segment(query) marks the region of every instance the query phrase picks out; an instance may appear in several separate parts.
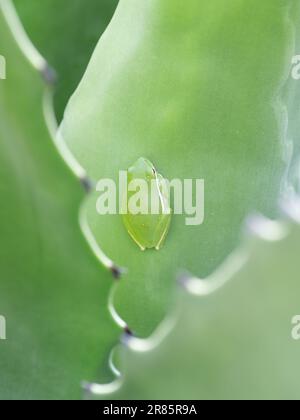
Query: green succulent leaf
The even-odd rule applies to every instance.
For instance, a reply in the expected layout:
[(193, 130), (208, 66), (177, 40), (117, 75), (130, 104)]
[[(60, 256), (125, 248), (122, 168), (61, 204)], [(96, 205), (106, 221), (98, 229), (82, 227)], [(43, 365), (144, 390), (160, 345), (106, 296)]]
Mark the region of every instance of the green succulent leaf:
[(181, 0), (121, 0), (113, 19), (97, 47), (83, 79), (68, 106), (61, 129), (62, 134), (73, 153), (94, 180), (108, 178), (117, 181), (119, 171), (124, 170), (142, 155), (154, 162), (159, 172), (169, 179), (205, 179), (205, 222), (199, 226), (185, 226), (185, 215), (174, 215), (165, 246), (158, 252), (141, 253), (125, 231), (120, 215), (99, 216), (96, 211), (97, 193), (90, 201), (86, 211), (90, 226), (103, 251), (127, 271), (116, 292), (114, 303), (116, 309), (137, 335), (148, 336), (163, 318), (171, 302), (174, 279), (180, 269), (186, 269), (203, 278), (210, 274), (237, 245), (243, 221), (250, 211), (257, 210), (271, 217), (276, 216), (281, 181), (285, 170), (285, 114), (280, 100), (281, 89), (288, 77), (294, 39), (291, 23), (288, 19), (290, 8), (297, 2), (278, 0), (236, 0), (188, 1), (183, 7)]
[(55, 98), (55, 105), (57, 117), (61, 120), (67, 102), (83, 75), (93, 50), (100, 37), (111, 19), (119, 0), (45, 0), (41, 1), (33, 0), (14, 0), (17, 10), (30, 37), (38, 49), (58, 73), (58, 83)]
[[(300, 229), (298, 225), (293, 227), (288, 236), (281, 241), (268, 243), (257, 239), (248, 242), (249, 259), (243, 269), (235, 275), (222, 287), (208, 296), (195, 296), (183, 291), (178, 292), (178, 320), (176, 325), (166, 338), (151, 351), (144, 351), (146, 346), (142, 339), (138, 346), (134, 339), (128, 339), (129, 347), (123, 349), (123, 362), (124, 376), (118, 391), (110, 395), (106, 395), (105, 399), (115, 398), (120, 400), (134, 398), (143, 400), (152, 399), (189, 400), (209, 399), (299, 399), (300, 374), (299, 359), (299, 342), (295, 338), (299, 337), (299, 296), (300, 292), (299, 275), (299, 263)], [(204, 288), (202, 284), (198, 284), (198, 291)], [(197, 284), (193, 284), (193, 289), (197, 288)], [(97, 392), (97, 386), (91, 388)]]
[(108, 354), (118, 339), (119, 331), (109, 314), (107, 307), (108, 294), (112, 283), (112, 276), (107, 273), (92, 254), (81, 232), (79, 225), (79, 206), (85, 195), (78, 182), (59, 156), (46, 126), (43, 105), (45, 86), (42, 78), (25, 57), (15, 40), (4, 16), (12, 11), (9, 0), (0, 0), (0, 54), (6, 58), (7, 79), (0, 81), (0, 189), (1, 195), (0, 218), (0, 314), (6, 318), (6, 341), (0, 341), (0, 399), (65, 399), (79, 398), (82, 392), (81, 381), (102, 376), (106, 381), (111, 375), (107, 366)]

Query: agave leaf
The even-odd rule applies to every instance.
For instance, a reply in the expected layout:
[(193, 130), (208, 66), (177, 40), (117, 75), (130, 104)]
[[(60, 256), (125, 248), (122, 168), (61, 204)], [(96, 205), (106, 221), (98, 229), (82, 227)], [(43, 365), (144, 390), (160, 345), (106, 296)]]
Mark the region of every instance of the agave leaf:
[[(298, 399), (300, 382), (299, 351), (299, 341), (292, 339), (293, 319), (299, 312), (299, 261), (300, 229), (298, 224), (283, 241), (268, 243), (258, 239), (249, 241), (247, 248), (250, 254), (247, 264), (227, 284), (211, 295), (198, 297), (183, 291), (179, 292), (178, 321), (176, 326), (162, 343), (150, 351), (144, 351), (147, 344), (144, 340), (128, 340), (129, 347), (123, 350), (124, 377), (122, 386), (113, 394), (104, 398), (129, 399), (134, 395), (136, 399), (181, 399)], [(93, 386), (93, 391), (97, 391), (97, 386)]]
[(57, 116), (60, 121), (67, 102), (82, 77), (94, 47), (108, 24), (119, 0), (45, 0), (41, 1), (33, 0), (14, 0), (17, 10), (30, 37), (38, 49), (58, 73), (58, 82), (55, 98), (55, 107)]
[(237, 245), (243, 220), (250, 211), (257, 210), (269, 216), (275, 216), (280, 184), (284, 170), (284, 143), (285, 115), (279, 100), (280, 90), (288, 75), (293, 45), (293, 32), (287, 17), (293, 1), (271, 0), (249, 2), (245, 0), (214, 0), (209, 2), (189, 1), (182, 7), (181, 0), (121, 0), (112, 21), (98, 45), (83, 79), (67, 108), (61, 131), (69, 147), (93, 179), (106, 178), (117, 180), (119, 170), (125, 169), (139, 157), (148, 158), (167, 179), (203, 178), (205, 182), (205, 222), (200, 227), (185, 226), (185, 215), (174, 217), (164, 248), (158, 252), (141, 252), (131, 240), (122, 225), (120, 215), (100, 217), (96, 212), (96, 193), (87, 211), (90, 225), (104, 252), (119, 264), (128, 268), (128, 273), (116, 292), (115, 307), (136, 333), (145, 336), (151, 332), (163, 317), (172, 295), (171, 290), (178, 269), (185, 268), (203, 278), (211, 273)]
[[(117, 340), (119, 330), (112, 321), (107, 309), (108, 294), (113, 278), (102, 267), (90, 251), (79, 227), (79, 207), (84, 195), (78, 181), (71, 173), (57, 152), (46, 125), (42, 106), (45, 89), (41, 76), (27, 60), (13, 37), (3, 13), (13, 13), (8, 0), (0, 0), (0, 52), (7, 60), (7, 80), (0, 80), (0, 188), (1, 194), (0, 221), (0, 314), (6, 317), (7, 341), (0, 341), (0, 399), (42, 399), (79, 398), (81, 394), (81, 381), (97, 377), (100, 370), (105, 381), (109, 375), (107, 363), (109, 350)], [(30, 57), (42, 62), (41, 58), (26, 43)]]

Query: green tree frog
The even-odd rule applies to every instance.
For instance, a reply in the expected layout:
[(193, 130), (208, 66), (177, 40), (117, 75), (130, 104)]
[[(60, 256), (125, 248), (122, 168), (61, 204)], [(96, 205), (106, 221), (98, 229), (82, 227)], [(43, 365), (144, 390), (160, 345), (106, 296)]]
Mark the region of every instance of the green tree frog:
[(168, 233), (170, 226), (172, 214), (170, 207), (170, 201), (167, 181), (158, 173), (152, 163), (148, 160), (144, 158), (140, 158), (127, 170), (127, 191), (123, 196), (121, 212), (124, 224), (129, 234), (142, 251), (153, 248), (157, 250), (161, 248)]

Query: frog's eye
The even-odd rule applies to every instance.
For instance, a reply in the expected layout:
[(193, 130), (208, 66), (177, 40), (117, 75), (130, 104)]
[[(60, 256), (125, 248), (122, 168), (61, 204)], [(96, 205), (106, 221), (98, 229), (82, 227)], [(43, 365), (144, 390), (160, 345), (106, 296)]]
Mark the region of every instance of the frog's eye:
[(160, 249), (166, 237), (169, 230), (171, 219), (169, 196), (167, 184), (162, 175), (158, 174), (153, 164), (148, 160), (144, 158), (140, 158), (127, 170), (127, 193), (123, 202), (122, 211), (124, 224), (129, 234), (132, 238), (142, 250), (153, 248)]

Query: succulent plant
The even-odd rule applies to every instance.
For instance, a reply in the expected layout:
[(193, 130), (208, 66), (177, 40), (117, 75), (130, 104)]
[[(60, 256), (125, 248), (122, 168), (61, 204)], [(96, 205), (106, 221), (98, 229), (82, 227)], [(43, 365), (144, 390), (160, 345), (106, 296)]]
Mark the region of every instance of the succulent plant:
[(54, 104), (57, 118), (61, 120), (68, 99), (75, 89), (87, 65), (96, 43), (108, 24), (119, 0), (88, 0), (84, 2), (80, 0), (67, 1), (53, 0), (44, 0), (40, 2), (33, 0), (13, 0), (22, 22), (40, 53), (45, 56), (58, 75)]
[(167, 179), (205, 179), (205, 222), (200, 226), (185, 226), (184, 215), (173, 217), (167, 245), (157, 253), (140, 253), (125, 233), (119, 215), (100, 217), (95, 210), (97, 193), (92, 196), (86, 210), (90, 227), (103, 252), (120, 266), (127, 268), (127, 273), (116, 292), (114, 303), (117, 311), (136, 335), (146, 337), (154, 330), (170, 308), (174, 283), (179, 270), (187, 270), (202, 279), (212, 273), (238, 245), (242, 226), (248, 213), (257, 211), (271, 217), (276, 217), (281, 183), (286, 167), (284, 160), (285, 146), (282, 140), (286, 124), (280, 101), (282, 89), (289, 76), (293, 42), (291, 23), (287, 20), (289, 9), (282, 1), (255, 2), (233, 1), (229, 4), (221, 0), (209, 2), (192, 1), (182, 10), (179, 0), (141, 2), (137, 0), (120, 1), (112, 22), (100, 40), (81, 83), (68, 104), (60, 132), (75, 157), (95, 181), (102, 178), (117, 179), (119, 170), (124, 169), (141, 156), (149, 158)]
[[(127, 335), (123, 339), (124, 348), (118, 351), (122, 356), (121, 361), (122, 375), (105, 388), (90, 384), (87, 389), (93, 394), (104, 399), (119, 399), (157, 400), (240, 399), (299, 399), (298, 391), (300, 383), (299, 350), (299, 342), (292, 338), (293, 327), (292, 320), (299, 311), (299, 251), (300, 239), (299, 218), (296, 225), (283, 221), (279, 223), (254, 218), (249, 225), (251, 235), (246, 237), (242, 249), (208, 280), (188, 279), (184, 285), (187, 290), (178, 290), (178, 303), (171, 318), (167, 318), (154, 335), (146, 340), (140, 340)], [(270, 230), (274, 235), (274, 240), (270, 242)], [(226, 278), (228, 271), (232, 274)]]
[[(0, 0), (0, 50), (7, 60), (7, 79), (0, 84), (0, 189), (2, 196), (0, 211), (1, 224), (0, 257), (1, 276), (0, 313), (7, 318), (7, 341), (0, 341), (0, 399), (43, 399), (78, 398), (82, 397), (81, 380), (90, 380), (91, 376), (99, 380), (98, 371), (108, 380), (111, 376), (107, 367), (107, 360), (112, 345), (118, 341), (119, 329), (112, 320), (107, 309), (107, 300), (113, 277), (107, 273), (92, 254), (81, 232), (79, 222), (79, 207), (84, 197), (84, 192), (59, 155), (47, 127), (43, 107), (44, 102), (48, 121), (52, 120), (51, 87), (46, 87), (41, 77), (45, 73), (46, 63), (33, 49), (21, 50), (14, 37), (20, 28), (9, 0)], [(40, 68), (33, 69), (37, 62)]]
[[(223, 398), (297, 398), (299, 371), (297, 364), (298, 342), (291, 338), (291, 320), (297, 313), (298, 291), (299, 201), (299, 86), (291, 76), (291, 66), (298, 51), (300, 8), (298, 0), (232, 0), (190, 1), (183, 6), (179, 0), (120, 0), (112, 20), (100, 38), (118, 2), (114, 1), (77, 0), (70, 15), (67, 0), (58, 3), (61, 12), (57, 18), (56, 0), (43, 2), (15, 0), (18, 12), (32, 40), (28, 38), (10, 0), (0, 0), (0, 52), (8, 62), (8, 78), (0, 83), (0, 191), (6, 195), (0, 210), (0, 314), (7, 316), (9, 340), (0, 343), (0, 398), (79, 398), (83, 388), (89, 398)], [(154, 217), (143, 219), (118, 214), (101, 216), (96, 211), (99, 195), (96, 186), (99, 179), (118, 180), (119, 171), (126, 170), (141, 157), (154, 170), (152, 178), (161, 180), (158, 173), (169, 179), (203, 179), (205, 183), (205, 220), (200, 226), (187, 226), (184, 214), (172, 214), (171, 218)], [(66, 102), (82, 75), (82, 80), (70, 99), (58, 130), (55, 113), (60, 121)], [(43, 12), (49, 16), (47, 25), (34, 18)], [(47, 61), (53, 64), (61, 82), (57, 84)], [(84, 70), (95, 42), (100, 37), (85, 74)], [(243, 235), (244, 222), (253, 235)], [(128, 172), (136, 175), (137, 165)]]

